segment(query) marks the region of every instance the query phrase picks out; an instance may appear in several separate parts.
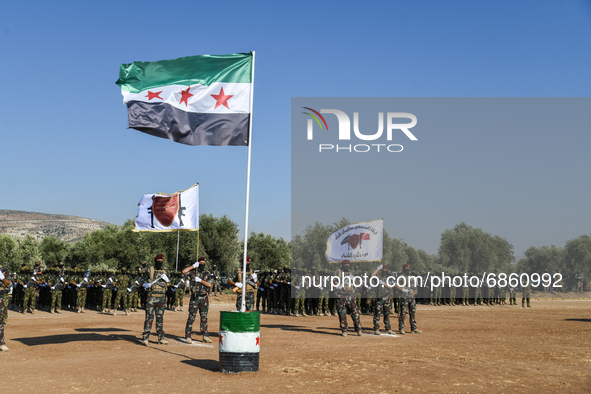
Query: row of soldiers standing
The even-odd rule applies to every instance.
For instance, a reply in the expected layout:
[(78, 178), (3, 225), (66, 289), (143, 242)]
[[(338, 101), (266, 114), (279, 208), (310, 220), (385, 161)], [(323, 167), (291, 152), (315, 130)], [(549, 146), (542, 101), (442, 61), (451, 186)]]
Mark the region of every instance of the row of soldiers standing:
[[(307, 282), (303, 285), (302, 276), (307, 275), (313, 277), (334, 275), (336, 272), (313, 269), (309, 272), (296, 270), (292, 276), (291, 269), (287, 268), (276, 270), (254, 271), (257, 276), (256, 310), (264, 313), (300, 316), (314, 315), (319, 316), (327, 316), (336, 315), (336, 309), (337, 300), (336, 291), (330, 291), (330, 287), (314, 286)], [(489, 286), (485, 283), (482, 288), (462, 287), (458, 288), (447, 285), (431, 289), (427, 286), (417, 287), (416, 303), (436, 306), (447, 305), (453, 306), (458, 305), (507, 305), (507, 297), (510, 305), (517, 305), (517, 294), (521, 293), (523, 307), (530, 307), (531, 287)], [(361, 313), (367, 315), (373, 314), (376, 306), (376, 299), (381, 298), (378, 294), (379, 288), (360, 286), (355, 292), (354, 297)], [(400, 311), (403, 297), (402, 293), (393, 288), (391, 297), (394, 313), (398, 315)], [(399, 273), (389, 271), (381, 275), (396, 277)], [(362, 276), (363, 272), (359, 271), (352, 274)], [(418, 275), (411, 272), (411, 276)]]
[[(12, 297), (11, 309), (23, 313), (28, 312), (34, 314), (37, 309), (47, 311), (51, 313), (59, 313), (63, 310), (69, 310), (83, 313), (87, 309), (99, 310), (105, 313), (116, 314), (119, 308), (127, 314), (137, 311), (140, 306), (144, 309), (148, 291), (139, 285), (139, 281), (144, 274), (145, 268), (132, 271), (120, 266), (116, 271), (103, 270), (93, 272), (79, 270), (75, 267), (71, 269), (65, 269), (62, 262), (55, 268), (43, 269), (38, 261), (33, 268), (29, 269), (22, 267), (17, 273), (13, 274)], [(176, 285), (170, 286), (167, 292), (167, 303), (171, 310), (182, 310), (185, 288), (189, 288), (186, 283), (187, 278), (182, 276), (180, 272), (171, 274)], [(211, 274), (214, 290), (221, 292), (219, 281), (219, 272), (215, 271)]]

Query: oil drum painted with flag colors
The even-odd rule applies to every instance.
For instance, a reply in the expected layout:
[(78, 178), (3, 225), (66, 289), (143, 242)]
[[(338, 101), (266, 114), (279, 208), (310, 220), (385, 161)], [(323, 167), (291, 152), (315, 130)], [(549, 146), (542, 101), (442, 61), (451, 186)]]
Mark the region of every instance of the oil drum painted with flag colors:
[(219, 341), (219, 350), (220, 370), (225, 373), (252, 372), (257, 372), (259, 368), (260, 340), (260, 312), (232, 312), (222, 311), (220, 318)]

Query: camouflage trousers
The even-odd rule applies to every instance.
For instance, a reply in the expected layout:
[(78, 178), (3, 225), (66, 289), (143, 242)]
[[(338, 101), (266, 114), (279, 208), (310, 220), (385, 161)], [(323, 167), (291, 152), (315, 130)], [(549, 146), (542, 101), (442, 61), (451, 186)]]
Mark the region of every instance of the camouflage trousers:
[(85, 288), (80, 287), (77, 291), (77, 307), (82, 308), (84, 308), (86, 303), (87, 293), (87, 288)]
[(390, 318), (392, 306), (391, 299), (389, 298), (379, 298), (375, 300), (374, 319), (373, 317), (374, 330), (379, 330), (380, 321), (382, 311), (384, 315), (384, 324), (386, 332), (391, 330)]
[(128, 294), (128, 304), (131, 309), (137, 309), (138, 305), (138, 291), (132, 291), (132, 292)]
[[(4, 302), (4, 313), (2, 314), (0, 313), (1, 320), (4, 325), (7, 321), (8, 317), (8, 313), (9, 297), (8, 291), (5, 291), (4, 298), (3, 296)], [(0, 310), (1, 312), (1, 307)]]
[(433, 302), (436, 305), (440, 305), (441, 303), (441, 293), (442, 291), (441, 286), (437, 286), (433, 292), (434, 293)]
[(145, 314), (144, 331), (143, 336), (143, 340), (148, 340), (151, 330), (154, 319), (156, 316), (156, 332), (158, 336), (158, 340), (164, 339), (163, 321), (163, 317), (165, 309), (166, 303), (166, 298), (164, 294), (156, 296), (148, 296), (146, 305)]
[(27, 287), (25, 290), (24, 298), (23, 303), (23, 311), (26, 311), (29, 307), (33, 311), (35, 310), (36, 296), (36, 289), (32, 287)]
[(350, 298), (338, 298), (336, 306), (337, 312), (339, 319), (340, 327), (342, 332), (346, 332), (348, 330), (347, 313), (351, 315), (354, 325), (356, 331), (359, 332), (362, 330), (357, 305), (354, 299)]
[(123, 309), (126, 310), (128, 309), (127, 296), (127, 290), (123, 288), (119, 288), (116, 295), (115, 300), (114, 308), (116, 311), (119, 307), (122, 301), (123, 305)]
[(510, 305), (516, 305), (516, 291), (514, 290), (510, 290)]
[(184, 300), (185, 290), (180, 288), (176, 290), (175, 294), (174, 307), (179, 307), (177, 306), (183, 307), (184, 305)]
[(323, 296), (320, 298), (319, 305), (319, 311), (325, 314), (327, 314), (329, 311), (328, 302), (329, 304), (329, 297), (327, 296)]
[[(0, 346), (5, 345), (4, 334), (4, 329), (5, 319), (3, 318), (1, 319), (0, 320)], [(2, 296), (0, 296), (0, 316), (3, 316), (5, 311), (7, 308), (7, 303), (5, 303), (5, 298)]]
[(477, 287), (475, 291), (474, 301), (475, 305), (483, 303), (482, 302), (482, 291), (480, 287)]
[(409, 317), (411, 327), (411, 331), (417, 329), (415, 318), (416, 308), (416, 303), (414, 297), (410, 297), (408, 298), (403, 298), (401, 304), (401, 309), (399, 317), (399, 330), (404, 330), (405, 326), (405, 318), (408, 311)]
[(56, 289), (52, 291), (51, 295), (51, 299), (50, 310), (56, 309), (55, 310), (61, 309), (62, 305), (62, 290), (58, 290)]
[(462, 304), (469, 304), (469, 291), (470, 291), (469, 287), (463, 287), (462, 290)]
[(112, 297), (112, 289), (104, 289), (102, 293), (102, 308), (103, 310), (112, 308), (111, 307)]
[(193, 324), (196, 318), (198, 311), (200, 315), (200, 331), (204, 336), (208, 336), (208, 322), (207, 317), (209, 306), (209, 300), (207, 295), (205, 296), (199, 296), (191, 297), (189, 308), (189, 312), (188, 319), (186, 324), (185, 333), (185, 338), (190, 338), (191, 336)]
[[(254, 292), (247, 292), (245, 298), (245, 303), (246, 311), (251, 311), (253, 310), (254, 302)], [(239, 293), (238, 295), (237, 293), (236, 308), (239, 312), (242, 304), (242, 294)]]

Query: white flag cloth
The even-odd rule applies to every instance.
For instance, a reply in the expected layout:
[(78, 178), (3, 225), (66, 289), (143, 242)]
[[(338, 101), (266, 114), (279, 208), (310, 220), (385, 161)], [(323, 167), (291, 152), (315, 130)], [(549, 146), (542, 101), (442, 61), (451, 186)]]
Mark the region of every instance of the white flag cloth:
[(353, 262), (382, 261), (383, 247), (383, 219), (373, 221), (356, 223), (344, 227), (332, 234), (328, 239), (327, 243), (326, 258), (328, 262), (340, 262), (344, 260), (349, 260)]
[(138, 214), (134, 221), (134, 231), (151, 231), (162, 232), (183, 230), (192, 231), (197, 231), (199, 227), (199, 185), (196, 184), (189, 189), (172, 194), (157, 193), (144, 195), (138, 205)]

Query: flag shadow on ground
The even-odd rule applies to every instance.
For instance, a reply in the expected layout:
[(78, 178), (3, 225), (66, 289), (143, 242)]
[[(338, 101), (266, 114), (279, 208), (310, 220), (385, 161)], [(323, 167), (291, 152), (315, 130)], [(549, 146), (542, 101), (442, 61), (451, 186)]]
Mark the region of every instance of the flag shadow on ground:
[(587, 318), (589, 319), (580, 318), (576, 319), (572, 318), (570, 319), (564, 319), (565, 321), (569, 321), (586, 322), (591, 322), (591, 319)]
[(304, 328), (303, 326), (283, 325), (267, 325), (261, 324), (260, 327), (269, 328), (279, 328), (282, 330), (298, 332), (307, 332), (317, 334), (334, 335), (334, 334), (309, 328)]
[(190, 366), (214, 372), (219, 372), (220, 369), (218, 360), (196, 359), (188, 359), (190, 360), (185, 360), (181, 361), (181, 363), (186, 364)]
[(22, 338), (15, 338), (11, 340), (20, 342), (27, 346), (49, 345), (54, 344), (63, 344), (73, 342), (83, 342), (106, 341), (114, 341), (125, 340), (129, 342), (137, 343), (137, 337), (130, 335), (122, 335), (118, 334), (104, 335), (96, 333), (83, 333), (79, 334), (66, 334), (45, 336)]

